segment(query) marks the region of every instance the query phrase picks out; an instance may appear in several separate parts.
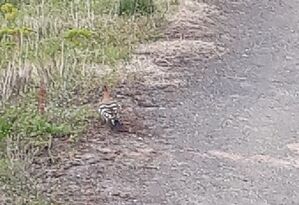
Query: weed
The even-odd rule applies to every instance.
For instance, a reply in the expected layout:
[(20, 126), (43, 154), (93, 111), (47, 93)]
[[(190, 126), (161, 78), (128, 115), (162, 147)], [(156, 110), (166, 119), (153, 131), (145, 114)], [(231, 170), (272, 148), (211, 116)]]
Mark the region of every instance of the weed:
[(133, 15), (139, 13), (137, 14), (146, 15), (154, 13), (155, 7), (153, 0), (120, 0), (119, 7), (119, 15), (125, 14), (128, 15)]
[(91, 31), (87, 29), (71, 29), (65, 33), (64, 38), (66, 39), (73, 44), (78, 47), (83, 47), (87, 48), (90, 43), (91, 38), (92, 40), (92, 35), (93, 35), (92, 31)]
[(0, 9), (3, 15), (5, 20), (9, 22), (13, 22), (16, 19), (17, 15), (17, 10), (15, 6), (13, 4), (9, 3), (7, 3), (3, 4), (0, 8)]

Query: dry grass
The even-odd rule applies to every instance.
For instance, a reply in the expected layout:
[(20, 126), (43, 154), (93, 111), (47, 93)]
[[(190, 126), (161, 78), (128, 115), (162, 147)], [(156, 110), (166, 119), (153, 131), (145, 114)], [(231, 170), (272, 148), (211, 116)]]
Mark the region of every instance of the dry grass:
[(1, 102), (8, 100), (14, 93), (18, 94), (28, 90), (28, 84), (37, 84), (41, 78), (46, 78), (49, 84), (60, 83), (63, 88), (74, 85), (75, 82), (82, 83), (96, 74), (105, 70), (105, 65), (114, 66), (119, 60), (128, 59), (135, 45), (156, 35), (156, 28), (160, 23), (163, 17), (162, 13), (166, 8), (168, 3), (162, 4), (156, 0), (159, 10), (156, 14), (149, 16), (118, 16), (118, 0), (103, 0), (99, 1), (89, 0), (85, 1), (70, 2), (68, 1), (30, 1), (29, 5), (26, 2), (18, 4), (9, 9), (5, 9), (9, 4), (2, 5), (2, 14), (0, 18), (1, 25), (0, 34), (1, 43), (0, 50), (1, 57), (0, 66), (1, 73), (0, 78), (0, 87), (2, 92), (0, 95)]
[(212, 18), (219, 13), (216, 7), (197, 1), (189, 0), (185, 0), (180, 3), (179, 9), (176, 13), (176, 15), (168, 15), (167, 18), (168, 24), (164, 27), (163, 34), (163, 38), (156, 42), (151, 42), (143, 44), (136, 49), (134, 57), (129, 65), (127, 65), (127, 70), (132, 70), (146, 74), (144, 81), (147, 85), (164, 87), (169, 86), (175, 87), (184, 86), (187, 82), (181, 80), (182, 73), (191, 66), (196, 66), (200, 70), (200, 63), (205, 59), (221, 55), (225, 52), (224, 48), (216, 45), (212, 38), (213, 32), (211, 29), (215, 23)]

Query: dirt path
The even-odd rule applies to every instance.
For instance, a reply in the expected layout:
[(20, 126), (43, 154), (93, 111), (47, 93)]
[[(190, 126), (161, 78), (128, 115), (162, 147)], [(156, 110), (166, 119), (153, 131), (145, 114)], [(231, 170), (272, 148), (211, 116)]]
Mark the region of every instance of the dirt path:
[(175, 99), (182, 104), (166, 110), (165, 124), (171, 124), (167, 136), (171, 139), (166, 152), (170, 155), (160, 164), (160, 169), (151, 181), (152, 190), (157, 191), (152, 196), (152, 204), (217, 204), (221, 205), (242, 204), (299, 204), (299, 191), (298, 120), (298, 62), (296, 54), (298, 53), (298, 15), (299, 3), (293, 0), (285, 1), (247, 1), (213, 1), (223, 16), (219, 19), (215, 34), (218, 41), (224, 43), (230, 51), (217, 59), (211, 60), (206, 63), (193, 64), (188, 62), (187, 66), (193, 76), (188, 79), (189, 84), (188, 88), (182, 89)]
[[(145, 75), (139, 83), (119, 86), (117, 95), (126, 104), (132, 106), (127, 108), (130, 114), (134, 110), (140, 115), (131, 116), (132, 125), (141, 122), (139, 132), (128, 134), (111, 134), (95, 125), (89, 134), (74, 149), (74, 154), (65, 158), (50, 170), (43, 174), (49, 181), (42, 186), (51, 198), (55, 198), (57, 202), (73, 204), (176, 204), (209, 204), (213, 205), (250, 204), (297, 204), (299, 200), (299, 163), (298, 118), (299, 106), (297, 102), (299, 85), (297, 66), (299, 5), (296, 0), (280, 1), (253, 0), (233, 1), (216, 0), (207, 4), (191, 0), (186, 0), (181, 4), (179, 13), (172, 18), (165, 31), (168, 38), (158, 42), (143, 46), (136, 51), (136, 57), (128, 67)], [(150, 134), (141, 132), (145, 126), (151, 130)]]

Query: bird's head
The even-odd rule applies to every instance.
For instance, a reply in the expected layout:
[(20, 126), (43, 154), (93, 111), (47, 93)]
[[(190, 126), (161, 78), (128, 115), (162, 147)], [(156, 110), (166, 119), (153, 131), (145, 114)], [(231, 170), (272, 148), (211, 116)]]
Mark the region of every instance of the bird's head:
[(109, 86), (105, 85), (103, 87), (103, 92), (108, 92), (108, 87)]
[(103, 95), (101, 96), (103, 96), (102, 100), (105, 101), (106, 101), (110, 100), (111, 96), (110, 95), (110, 91), (109, 93), (108, 87), (109, 86), (105, 85), (103, 87), (102, 93), (103, 91)]

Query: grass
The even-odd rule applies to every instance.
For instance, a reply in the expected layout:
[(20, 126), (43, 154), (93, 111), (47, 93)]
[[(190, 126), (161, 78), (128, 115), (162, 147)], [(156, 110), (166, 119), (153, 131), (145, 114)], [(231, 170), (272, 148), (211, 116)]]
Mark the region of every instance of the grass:
[[(118, 65), (121, 61), (129, 60), (132, 52), (137, 45), (146, 41), (158, 38), (157, 28), (163, 23), (165, 13), (170, 5), (178, 1), (148, 0), (91, 0), (79, 1), (57, 0), (0, 0), (0, 125), (0, 185), (4, 188), (5, 196), (13, 200), (10, 204), (48, 204), (35, 187), (33, 178), (27, 171), (34, 158), (42, 152), (51, 149), (52, 139), (61, 137), (76, 138), (83, 134), (88, 125), (89, 119), (97, 117), (87, 98), (104, 83), (114, 83), (118, 81), (121, 71)], [(46, 83), (46, 111), (43, 115), (38, 109), (38, 92), (41, 80)]]
[(6, 194), (6, 199), (5, 204), (12, 204), (21, 205), (25, 204), (32, 205), (50, 205), (39, 192), (36, 184), (33, 178), (29, 175), (27, 171), (28, 167), (23, 161), (14, 161), (6, 159), (2, 159), (0, 162), (0, 178), (4, 185), (0, 189), (0, 191), (4, 191)]
[[(46, 1), (35, 1), (31, 0), (30, 3), (23, 2), (13, 5), (8, 3), (1, 5), (1, 10), (0, 23), (1, 21), (0, 36), (1, 43), (0, 50), (0, 70), (5, 70), (8, 72), (1, 76), (1, 95), (2, 100), (8, 100), (14, 92), (14, 89), (21, 92), (25, 84), (35, 84), (39, 82), (39, 78), (48, 78), (53, 84), (58, 81), (62, 81), (66, 84), (82, 81), (82, 76), (86, 77), (94, 76), (102, 64), (113, 66), (120, 60), (128, 59), (135, 45), (149, 38), (155, 34), (155, 30), (161, 16), (155, 15), (138, 17), (125, 15), (120, 17), (117, 13), (120, 10), (118, 0), (102, 0), (98, 1), (94, 0), (80, 1), (73, 2), (64, 0)], [(23, 85), (19, 85), (19, 80), (24, 81)], [(48, 76), (44, 76), (46, 72)]]

